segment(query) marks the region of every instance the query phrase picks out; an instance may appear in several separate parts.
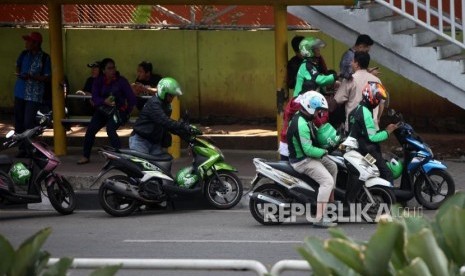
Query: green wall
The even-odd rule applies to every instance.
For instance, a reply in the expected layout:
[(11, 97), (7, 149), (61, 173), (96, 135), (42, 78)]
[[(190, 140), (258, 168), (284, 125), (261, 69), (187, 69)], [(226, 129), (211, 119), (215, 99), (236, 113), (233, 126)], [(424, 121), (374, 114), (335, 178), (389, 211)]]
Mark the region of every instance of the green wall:
[[(131, 82), (135, 79), (137, 64), (143, 60), (150, 60), (154, 65), (154, 71), (164, 76), (172, 76), (181, 83), (184, 94), (181, 99), (182, 109), (188, 109), (193, 117), (226, 116), (241, 118), (276, 118), (276, 98), (274, 44), (274, 31), (236, 31), (228, 30), (218, 31), (196, 30), (124, 30), (102, 29), (65, 29), (64, 34), (65, 72), (70, 82), (71, 92), (81, 89), (89, 73), (87, 63), (107, 57), (112, 57), (116, 62), (118, 70)], [(449, 116), (465, 117), (464, 111), (433, 93), (385, 68), (373, 61), (370, 66), (379, 66), (382, 72), (381, 79), (391, 93), (391, 106), (413, 116), (420, 117), (430, 117), (442, 114), (446, 111)], [(13, 104), (14, 72), (16, 58), (25, 47), (21, 36), (30, 32), (28, 29), (0, 28), (0, 35), (2, 42), (0, 46), (0, 106), (1, 110), (11, 110)], [(349, 47), (319, 32), (303, 31), (293, 31), (287, 36), (290, 41), (295, 34), (319, 36), (328, 45), (321, 51), (329, 68), (338, 68), (341, 55)], [(44, 36), (44, 50), (49, 53), (48, 30), (40, 30)], [(289, 57), (294, 54), (289, 43)], [(427, 114), (423, 110), (429, 110)]]

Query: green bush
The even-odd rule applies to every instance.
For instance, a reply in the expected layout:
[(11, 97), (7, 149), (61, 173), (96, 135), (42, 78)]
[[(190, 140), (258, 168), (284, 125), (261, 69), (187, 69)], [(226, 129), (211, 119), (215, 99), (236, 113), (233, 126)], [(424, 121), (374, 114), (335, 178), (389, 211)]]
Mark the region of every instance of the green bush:
[[(31, 275), (44, 276), (54, 276), (65, 275), (72, 264), (73, 259), (67, 258), (62, 258), (55, 264), (47, 267), (47, 264), (50, 258), (50, 254), (45, 251), (41, 251), (41, 248), (51, 232), (51, 228), (46, 228), (41, 230), (23, 242), (16, 251), (6, 238), (0, 235), (0, 275), (13, 276), (27, 276)], [(92, 273), (92, 275), (99, 276), (109, 276), (114, 275), (121, 266), (109, 266), (97, 270)]]
[(465, 193), (457, 193), (441, 206), (433, 220), (429, 220), (423, 217), (404, 217), (401, 213), (393, 214), (392, 219), (385, 218), (380, 220), (376, 231), (368, 241), (356, 241), (348, 237), (339, 228), (329, 229), (331, 238), (324, 240), (313, 237), (306, 238), (305, 242), (303, 247), (298, 248), (299, 253), (308, 261), (315, 275), (377, 275), (459, 275), (459, 268), (465, 265)]

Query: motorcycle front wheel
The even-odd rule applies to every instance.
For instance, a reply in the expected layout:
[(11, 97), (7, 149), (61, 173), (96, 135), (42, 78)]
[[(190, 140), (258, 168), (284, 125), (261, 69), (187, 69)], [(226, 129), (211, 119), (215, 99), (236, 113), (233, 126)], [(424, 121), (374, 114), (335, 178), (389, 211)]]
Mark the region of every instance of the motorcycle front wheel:
[[(367, 188), (372, 197), (375, 203), (372, 203), (367, 193), (363, 189), (360, 195), (358, 201), (361, 205), (363, 210), (368, 203), (370, 206), (367, 210), (367, 214), (371, 221), (372, 222), (376, 222), (380, 215), (386, 214), (390, 214), (391, 208), (396, 202), (395, 195), (389, 188), (378, 186)], [(366, 219), (365, 217), (362, 218)]]
[[(117, 193), (109, 189), (104, 185), (102, 184), (99, 189), (99, 202), (104, 211), (111, 215), (116, 217), (120, 217), (127, 216), (131, 214), (136, 210), (138, 206), (138, 202), (134, 199)], [(129, 178), (125, 175), (114, 175), (107, 178), (109, 180), (121, 183), (122, 184), (130, 184)]]
[[(284, 223), (278, 219), (272, 220), (265, 220), (265, 204), (257, 202), (254, 198), (250, 198), (249, 203), (249, 209), (254, 219), (261, 224), (266, 225), (276, 225)], [(270, 196), (277, 199), (283, 200), (287, 200), (287, 193), (285, 189), (275, 184), (271, 183), (267, 183), (259, 186), (252, 192), (259, 193)], [(276, 215), (279, 219), (279, 214), (275, 214)]]
[(239, 178), (232, 172), (219, 170), (217, 174), (212, 176), (208, 181), (205, 188), (205, 195), (209, 203), (214, 207), (218, 209), (229, 209), (237, 205), (242, 198), (243, 188), (242, 184)]
[(416, 180), (414, 184), (414, 193), (417, 200), (421, 205), (428, 209), (434, 210), (438, 208), (448, 197), (452, 196), (455, 192), (455, 185), (454, 181), (452, 177), (447, 171), (441, 170), (432, 170), (426, 174), (431, 182), (428, 181), (424, 175), (420, 175)]
[(72, 214), (76, 207), (76, 197), (73, 189), (70, 183), (62, 176), (60, 178), (56, 177), (48, 184), (47, 189), (47, 193), (51, 204), (58, 213), (65, 215)]

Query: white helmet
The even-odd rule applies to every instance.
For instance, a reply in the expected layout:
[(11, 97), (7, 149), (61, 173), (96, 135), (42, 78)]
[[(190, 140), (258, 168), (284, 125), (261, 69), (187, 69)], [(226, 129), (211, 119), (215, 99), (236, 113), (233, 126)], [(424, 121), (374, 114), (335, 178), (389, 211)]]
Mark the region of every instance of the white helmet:
[(314, 91), (309, 91), (302, 94), (295, 100), (300, 103), (301, 107), (302, 108), (311, 115), (314, 115), (315, 111), (320, 108), (327, 109), (328, 109), (328, 104), (326, 100), (322, 94), (318, 92)]

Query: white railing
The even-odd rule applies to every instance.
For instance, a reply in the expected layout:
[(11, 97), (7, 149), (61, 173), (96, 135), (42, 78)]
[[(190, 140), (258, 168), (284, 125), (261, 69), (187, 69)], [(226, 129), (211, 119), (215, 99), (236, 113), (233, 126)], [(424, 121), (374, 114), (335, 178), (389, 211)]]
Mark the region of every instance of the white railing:
[[(272, 276), (278, 276), (284, 271), (300, 271), (313, 272), (308, 262), (303, 260), (282, 260), (273, 265), (269, 272), (263, 264), (254, 260), (209, 259), (128, 259), (106, 258), (74, 258), (71, 267), (73, 269), (97, 269), (105, 266), (116, 265), (122, 265), (122, 269), (153, 270), (198, 270), (209, 271), (213, 270), (220, 271), (251, 271), (261, 276), (269, 275)], [(49, 258), (48, 266), (55, 264), (60, 260), (57, 258)], [(465, 276), (465, 266), (460, 267), (460, 275)]]
[[(75, 258), (72, 263), (71, 268), (76, 269), (95, 269), (111, 265), (122, 265), (122, 269), (155, 270), (201, 270), (208, 271), (212, 270), (221, 271), (250, 271), (254, 272), (258, 275), (263, 276), (267, 274), (268, 272), (265, 266), (260, 262), (251, 260), (233, 260), (211, 259), (130, 259), (96, 258)], [(48, 263), (48, 265), (52, 265), (58, 262), (59, 258), (51, 258)]]
[[(401, 6), (400, 8), (396, 6), (393, 0), (375, 0), (373, 1), (388, 8), (406, 18), (410, 19), (418, 25), (423, 27), (450, 42), (464, 49), (465, 49), (465, 35), (461, 39), (456, 36), (456, 31), (464, 32), (465, 26), (465, 21), (463, 20), (465, 15), (465, 6), (462, 0), (460, 7), (455, 7), (455, 0), (446, 0), (449, 4), (449, 14), (443, 10), (443, 0), (437, 0), (437, 7), (431, 6), (430, 0), (425, 0), (425, 3), (415, 0), (401, 0)], [(420, 11), (426, 15), (426, 22), (420, 19), (419, 12)], [(413, 11), (407, 11), (407, 2), (411, 4)], [(460, 10), (460, 17), (456, 19), (455, 14), (456, 9)], [(445, 30), (444, 24), (450, 25), (450, 29)], [(437, 25), (433, 24), (434, 20), (431, 19), (437, 19)]]

